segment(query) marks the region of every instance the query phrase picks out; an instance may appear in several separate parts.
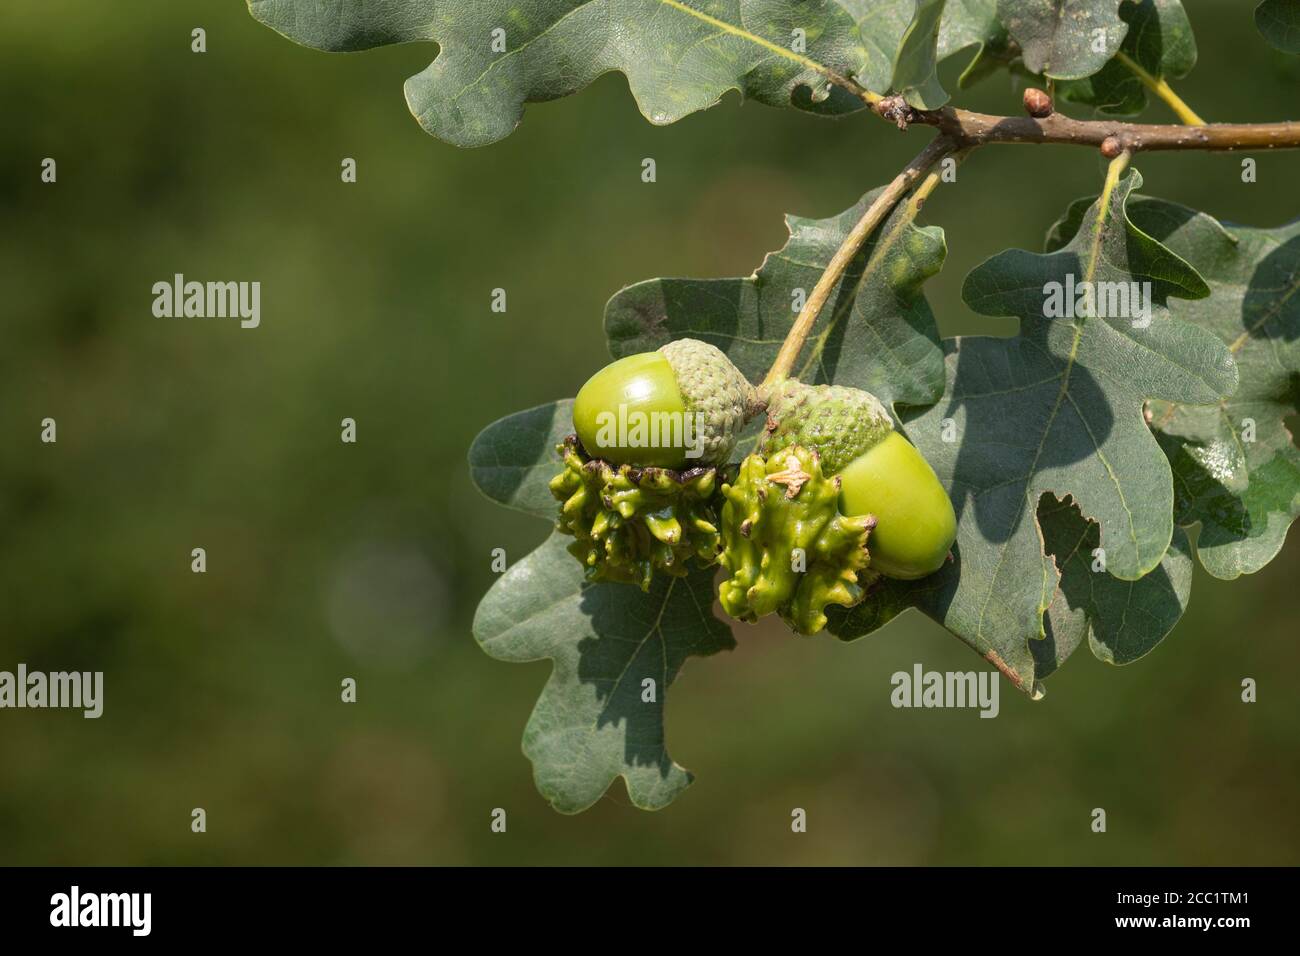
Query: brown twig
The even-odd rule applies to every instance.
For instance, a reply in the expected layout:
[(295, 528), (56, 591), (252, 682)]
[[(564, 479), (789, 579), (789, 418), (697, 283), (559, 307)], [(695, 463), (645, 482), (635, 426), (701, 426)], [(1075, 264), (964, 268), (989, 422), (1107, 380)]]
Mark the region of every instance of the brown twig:
[(936, 127), (962, 148), (994, 144), (1057, 143), (1098, 147), (1113, 136), (1125, 152), (1187, 150), (1221, 151), (1300, 148), (1300, 122), (1248, 124), (1212, 124), (1197, 126), (1138, 124), (1107, 120), (1077, 120), (1057, 113), (1041, 118), (1026, 116), (998, 116), (948, 107), (933, 111), (919, 111), (907, 106), (901, 97), (885, 97), (872, 106), (873, 112), (904, 129), (913, 123)]
[[(808, 297), (759, 389), (761, 396), (788, 377), (820, 313), (858, 251), (912, 185), (944, 156), (985, 145), (1004, 143), (1056, 143), (1097, 147), (1107, 159), (1148, 151), (1195, 150), (1219, 151), (1300, 148), (1300, 122), (1249, 124), (1167, 125), (1138, 124), (1104, 120), (1076, 120), (1051, 111), (1050, 100), (1044, 93), (1046, 116), (998, 116), (948, 107), (931, 111), (915, 110), (899, 95), (881, 97), (874, 94), (865, 97), (874, 113), (904, 130), (915, 124), (937, 127), (941, 134), (881, 191), (837, 250)], [(863, 87), (842, 77), (832, 75), (830, 80), (863, 96)]]

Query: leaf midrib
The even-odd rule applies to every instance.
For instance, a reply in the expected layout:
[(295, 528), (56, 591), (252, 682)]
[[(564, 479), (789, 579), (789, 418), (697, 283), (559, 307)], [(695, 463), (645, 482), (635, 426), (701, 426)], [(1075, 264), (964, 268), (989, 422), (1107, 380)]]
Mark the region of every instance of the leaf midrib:
[[(1044, 425), (1040, 441), (1025, 477), (1025, 498), (1032, 512), (1037, 503), (1031, 501), (1033, 480), (1037, 472), (1037, 466), (1060, 409), (1067, 395), (1070, 380), (1085, 326), (1085, 319), (1076, 319), (1071, 347), (1061, 377), (1061, 385), (1051, 411)], [(1111, 214), (1111, 199), (1125, 164), (1112, 163), (1099, 202), (1099, 211), (1090, 245), (1085, 276), (1090, 283), (1096, 273), (1105, 226)], [(976, 637), (985, 637), (984, 623), (995, 589), (990, 585), (986, 592), (976, 624)], [(1120, 489), (1120, 500), (1129, 519), (1129, 532), (1139, 559), (1141, 555), (1132, 518), (1132, 512)], [(996, 581), (1010, 549), (1009, 542), (1000, 549), (997, 563), (989, 580)], [(1094, 438), (1093, 445), (1117, 488), (1119, 484)], [(1080, 411), (1080, 420), (1087, 424)], [(1040, 614), (1047, 608), (1040, 608)]]
[[(860, 85), (822, 63), (783, 47), (756, 34), (706, 13), (695, 9), (677, 0), (655, 0), (662, 5), (688, 15), (721, 30), (725, 33), (742, 39), (815, 72), (833, 82), (846, 87), (859, 87)], [(452, 99), (457, 101), (483, 80), (495, 67), (528, 48), (535, 41), (547, 35), (558, 25), (577, 11), (584, 9), (595, 3), (608, 2), (608, 0), (586, 0), (567, 11), (538, 33), (502, 55), (492, 59), (485, 69), (470, 82), (464, 85)]]
[(829, 78), (844, 79), (828, 67), (808, 57), (796, 53), (757, 35), (693, 8), (677, 0), (658, 0), (659, 3), (687, 14), (735, 36), (741, 37), (791, 61), (796, 62)]

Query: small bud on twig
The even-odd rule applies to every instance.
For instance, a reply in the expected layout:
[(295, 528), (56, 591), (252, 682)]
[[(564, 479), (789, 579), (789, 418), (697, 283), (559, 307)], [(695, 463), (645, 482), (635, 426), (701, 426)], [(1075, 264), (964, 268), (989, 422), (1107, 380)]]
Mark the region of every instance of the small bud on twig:
[(1050, 96), (1043, 90), (1031, 87), (1024, 90), (1023, 104), (1026, 111), (1031, 117), (1044, 118), (1052, 114), (1053, 110), (1053, 102)]
[(1120, 155), (1124, 150), (1123, 144), (1117, 136), (1112, 135), (1105, 138), (1100, 146), (1100, 150), (1103, 156), (1107, 159), (1114, 159)]
[(897, 95), (881, 98), (872, 108), (878, 115), (887, 120), (895, 123), (900, 130), (906, 130), (911, 122), (917, 119), (916, 113), (907, 103), (904, 97)]

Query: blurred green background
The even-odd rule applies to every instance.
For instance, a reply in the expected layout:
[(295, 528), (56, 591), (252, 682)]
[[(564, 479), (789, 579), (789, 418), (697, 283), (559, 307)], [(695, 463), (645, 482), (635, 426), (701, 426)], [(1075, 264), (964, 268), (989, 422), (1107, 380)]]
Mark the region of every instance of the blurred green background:
[[(740, 626), (736, 651), (690, 664), (671, 694), (667, 727), (672, 755), (699, 776), (682, 799), (658, 815), (632, 809), (620, 782), (588, 813), (564, 818), (536, 795), (519, 737), (549, 666), (495, 663), (476, 648), (468, 628), (496, 546), (518, 559), (547, 534), (544, 524), (495, 507), (470, 487), (463, 456), (477, 430), (503, 414), (570, 394), (603, 360), (602, 304), (622, 285), (648, 277), (746, 275), (784, 241), (783, 213), (829, 217), (896, 172), (923, 144), (867, 116), (833, 121), (728, 100), (669, 128), (648, 125), (617, 74), (566, 100), (532, 106), (515, 135), (490, 148), (463, 152), (426, 136), (406, 111), (400, 85), (434, 56), (433, 45), (334, 56), (301, 49), (252, 21), (241, 2), (18, 2), (0, 10), (0, 277), (4, 306), (0, 369), (0, 668), (104, 670), (105, 715), (95, 722), (70, 711), (0, 711), (0, 863), (17, 864), (307, 863), (1293, 864), (1300, 861), (1296, 592), (1300, 534), (1262, 574), (1225, 584), (1198, 572), (1185, 622), (1145, 660), (1119, 670), (1078, 652), (1035, 704), (1003, 686), (1001, 715), (891, 709), (889, 676), (898, 669), (974, 669), (984, 664), (943, 629), (913, 613), (853, 645)], [(927, 291), (944, 334), (1012, 331), (967, 312), (958, 294), (972, 265), (1006, 246), (1035, 247), (1069, 201), (1098, 187), (1102, 166), (1091, 150), (996, 146), (978, 154), (926, 205), (926, 219), (947, 228), (951, 259)], [(1296, 118), (1300, 63), (1273, 52), (1255, 33), (1247, 2), (1191, 2), (1201, 64), (1178, 90), (1211, 121)], [(1139, 157), (1147, 191), (1238, 222), (1274, 226), (1300, 213), (1296, 154), (1259, 155), (1259, 183), (1241, 184), (1238, 158), (1195, 154)], [(261, 280), (263, 325), (153, 318), (151, 285), (178, 272), (195, 279)], [(1003, 75), (958, 98), (970, 107), (1014, 114), (1020, 94)], [(341, 678), (358, 680), (359, 703), (339, 703)], [(790, 808), (808, 810), (808, 834), (790, 833)], [(190, 548), (207, 548), (208, 573), (190, 573)], [(39, 443), (39, 422), (57, 418), (58, 444)], [(1259, 681), (1259, 703), (1240, 703), (1242, 677)], [(491, 808), (508, 809), (508, 833), (489, 832)], [(358, 420), (358, 444), (339, 442), (342, 417)], [(341, 158), (357, 159), (359, 183), (340, 183)], [(57, 185), (38, 182), (45, 156), (58, 159)], [(1090, 810), (1107, 808), (1109, 833), (1090, 832)], [(489, 311), (492, 288), (508, 289), (508, 313)], [(192, 27), (206, 28), (208, 53), (190, 53)], [(208, 833), (190, 832), (192, 807), (207, 809)], [(656, 158), (658, 183), (640, 182), (640, 161)]]

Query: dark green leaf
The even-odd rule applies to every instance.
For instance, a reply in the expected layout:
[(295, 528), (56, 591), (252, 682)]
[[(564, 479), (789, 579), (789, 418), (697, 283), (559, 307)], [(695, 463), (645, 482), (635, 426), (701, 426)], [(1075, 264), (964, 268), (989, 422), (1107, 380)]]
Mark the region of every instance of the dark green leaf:
[(1198, 53), (1191, 24), (1180, 0), (1130, 0), (1121, 10), (1121, 17), (1131, 26), (1121, 48), (1147, 71), (1158, 78), (1180, 79), (1188, 74), (1196, 64)]
[[(1072, 496), (1085, 517), (1097, 523), (1109, 573), (1128, 582), (1143, 577), (1164, 561), (1173, 537), (1173, 489), (1168, 463), (1141, 417), (1144, 399), (1154, 396), (1194, 404), (1217, 403), (1236, 386), (1236, 370), (1226, 345), (1204, 330), (1171, 318), (1165, 305), (1169, 296), (1201, 297), (1209, 291), (1193, 267), (1137, 227), (1126, 214), (1127, 197), (1142, 181), (1134, 169), (1120, 179), (1106, 200), (1090, 206), (1069, 242), (1047, 256), (1012, 250), (993, 257), (968, 275), (963, 293), (968, 304), (982, 314), (1019, 316), (1022, 334), (1010, 339), (970, 338), (946, 341), (947, 388), (940, 404), (904, 417), (908, 436), (926, 456), (954, 499), (960, 521), (953, 563), (915, 585), (887, 584), (876, 608), (870, 600), (831, 625), (846, 639), (864, 634), (910, 603), (916, 604), (997, 665), (1022, 688), (1035, 691), (1037, 668), (1028, 642), (1044, 635), (1043, 617), (1057, 593), (1061, 575), (1045, 547), (1035, 513), (1043, 495)], [(1076, 282), (1150, 283), (1152, 313), (1147, 328), (1134, 327), (1128, 315), (1069, 320), (1044, 318), (1046, 283), (1065, 283), (1071, 275)], [(1108, 610), (1090, 617), (1094, 630), (1115, 618)], [(1112, 646), (1117, 639), (1101, 633), (1098, 643)]]
[[(941, 228), (915, 226), (916, 204), (902, 202), (865, 244), (822, 311), (795, 368), (796, 376), (809, 383), (830, 382), (867, 389), (886, 403), (929, 404), (943, 393), (942, 359), (934, 318), (920, 290), (923, 283), (940, 270), (947, 250)], [(874, 189), (852, 208), (831, 219), (815, 220), (787, 217), (790, 239), (781, 251), (769, 254), (755, 274), (746, 278), (700, 280), (663, 278), (644, 281), (618, 292), (607, 305), (605, 327), (615, 357), (654, 349), (675, 338), (694, 337), (719, 346), (752, 381), (758, 381), (770, 366), (803, 301), (796, 292), (810, 293), (828, 262), (879, 191)]]
[(1255, 20), (1257, 27), (1270, 45), (1283, 52), (1293, 54), (1300, 54), (1300, 0), (1263, 0), (1255, 10)]
[(484, 428), (471, 445), (468, 455), (472, 481), (484, 494), (503, 505), (551, 520), (555, 519), (557, 502), (548, 489), (548, 481), (562, 470), (555, 447), (568, 435), (573, 433), (572, 400), (563, 400), (509, 415)]
[(857, 25), (861, 40), (867, 53), (866, 62), (856, 77), (867, 87), (878, 92), (884, 92), (892, 86), (894, 66), (902, 39), (916, 12), (916, 0), (839, 0), (839, 5), (849, 13)]
[[(848, 10), (858, 24), (862, 40), (868, 52), (868, 63), (858, 78), (871, 89), (879, 91), (889, 88), (894, 79), (892, 71), (904, 34), (916, 11), (916, 0), (840, 0), (841, 5)], [(963, 87), (986, 50), (993, 52), (1004, 51), (1010, 39), (996, 14), (996, 0), (948, 0), (941, 19), (938, 36), (937, 57), (941, 61), (967, 48), (976, 47), (976, 54), (961, 79)]]
[(1001, 41), (1008, 35), (997, 15), (997, 0), (948, 0), (940, 30), (939, 51), (941, 59), (967, 48)]
[(666, 692), (689, 656), (708, 656), (735, 646), (729, 627), (712, 615), (713, 571), (700, 571), (687, 578), (658, 577), (648, 593), (622, 584), (584, 585), (581, 566), (563, 549), (568, 539), (555, 533), (538, 549), (508, 570), (491, 589), (479, 606), (472, 630), (486, 653), (500, 660), (522, 662), (550, 659), (554, 667), (524, 731), (523, 751), (533, 764), (537, 789), (559, 811), (575, 814), (595, 803), (619, 775), (624, 778), (631, 803), (643, 809), (662, 809), (690, 784), (693, 776), (669, 757), (664, 738), (664, 703)]
[(948, 0), (939, 38), (939, 58), (943, 60), (969, 47), (975, 47), (975, 53), (959, 77), (959, 85), (965, 88), (1013, 58), (1017, 52), (1005, 27), (997, 16), (997, 0)]
[(1194, 264), (1208, 280), (1214, 295), (1203, 302), (1175, 304), (1173, 315), (1211, 331), (1229, 346), (1240, 372), (1241, 384), (1231, 397), (1208, 408), (1152, 402), (1153, 426), (1173, 465), (1179, 524), (1201, 524), (1197, 545), (1201, 563), (1214, 576), (1229, 579), (1259, 570), (1276, 556), (1293, 521), (1300, 515), (1300, 453), (1284, 420), (1300, 411), (1300, 230), (1300, 222), (1269, 230), (1231, 225), (1224, 228), (1210, 217), (1162, 200), (1144, 199), (1134, 205), (1134, 218)]
[(520, 123), (525, 103), (551, 100), (579, 91), (605, 72), (622, 71), (642, 112), (652, 123), (665, 124), (715, 104), (728, 89), (768, 104), (836, 113), (864, 108), (863, 101), (830, 83), (829, 75), (875, 75), (853, 19), (833, 0), (807, 0), (796, 5), (782, 0), (485, 0), (452, 4), (444, 0), (247, 0), (254, 17), (298, 43), (328, 51), (350, 51), (412, 41), (436, 41), (440, 52), (429, 67), (406, 81), (405, 90), (409, 110), (429, 133), (460, 146), (484, 145), (505, 137)]
[(1119, 48), (1128, 28), (1118, 15), (1118, 8), (1123, 0), (998, 0), (997, 10), (1000, 19), (1021, 49), (1025, 67), (1033, 73), (1059, 79), (1076, 79), (1086, 77), (1102, 69)]
[(894, 63), (892, 86), (913, 107), (926, 110), (938, 109), (950, 99), (937, 78), (938, 57), (937, 52), (940, 23), (944, 10), (945, 0), (917, 0), (915, 14), (903, 35)]
[[(1196, 64), (1197, 50), (1190, 22), (1180, 0), (1143, 0), (1123, 4), (1119, 15), (1130, 26), (1120, 49), (1155, 79), (1179, 79), (1187, 75)], [(1100, 71), (1085, 79), (1063, 82), (1057, 86), (1058, 98), (1094, 106), (1106, 113), (1121, 115), (1137, 114), (1146, 108), (1148, 99), (1145, 85), (1133, 70), (1117, 58), (1110, 61)]]
[[(1213, 294), (1207, 301), (1173, 303), (1172, 314), (1212, 332), (1230, 346), (1242, 381), (1231, 397), (1211, 406), (1197, 407), (1161, 402), (1149, 403), (1154, 428), (1173, 468), (1177, 519), (1181, 525), (1201, 524), (1197, 547), (1201, 562), (1212, 575), (1228, 579), (1259, 570), (1278, 554), (1290, 525), (1300, 513), (1300, 457), (1284, 419), (1300, 407), (1300, 262), (1300, 222), (1272, 230), (1222, 225), (1210, 216), (1161, 200), (1144, 197), (1134, 200), (1130, 211), (1136, 223), (1193, 264), (1209, 283)], [(1079, 200), (1049, 234), (1048, 248), (1069, 240), (1079, 229), (1080, 211), (1089, 201)], [(1248, 441), (1247, 419), (1252, 423), (1254, 441)]]

